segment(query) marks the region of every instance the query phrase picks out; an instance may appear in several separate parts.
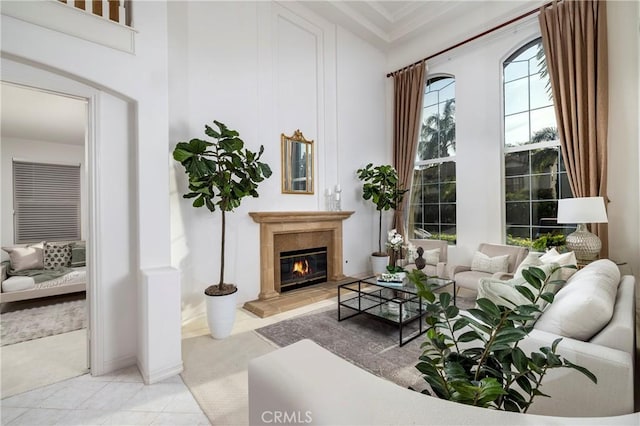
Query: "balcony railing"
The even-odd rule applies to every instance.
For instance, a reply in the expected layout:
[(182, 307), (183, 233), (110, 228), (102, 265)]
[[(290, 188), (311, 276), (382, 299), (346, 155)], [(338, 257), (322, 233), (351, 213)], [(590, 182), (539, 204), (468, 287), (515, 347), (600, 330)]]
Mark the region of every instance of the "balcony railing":
[(55, 0), (47, 1), (0, 1), (0, 11), (2, 15), (17, 19), (21, 22), (25, 22), (36, 25), (129, 53), (135, 54), (135, 35), (137, 31), (133, 28), (131, 0), (69, 0), (63, 1)]
[(83, 10), (88, 13), (99, 16), (124, 25), (131, 26), (130, 0), (57, 0), (60, 2), (65, 4), (70, 7)]

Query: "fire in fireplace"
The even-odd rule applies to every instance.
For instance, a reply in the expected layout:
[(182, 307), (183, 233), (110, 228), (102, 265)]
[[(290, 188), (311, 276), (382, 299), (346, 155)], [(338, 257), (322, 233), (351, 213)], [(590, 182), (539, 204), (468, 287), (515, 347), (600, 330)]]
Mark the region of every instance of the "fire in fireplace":
[(280, 292), (284, 292), (327, 281), (327, 247), (317, 247), (308, 249), (283, 252), (280, 253)]

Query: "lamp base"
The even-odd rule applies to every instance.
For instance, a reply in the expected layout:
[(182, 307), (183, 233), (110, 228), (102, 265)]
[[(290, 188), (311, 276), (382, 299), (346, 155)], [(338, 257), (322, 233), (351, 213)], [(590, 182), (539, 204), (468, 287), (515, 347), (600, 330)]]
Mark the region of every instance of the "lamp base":
[(567, 249), (574, 252), (578, 261), (591, 261), (597, 259), (599, 255), (602, 246), (601, 241), (598, 236), (588, 231), (585, 224), (578, 224), (576, 231), (566, 237), (566, 245)]

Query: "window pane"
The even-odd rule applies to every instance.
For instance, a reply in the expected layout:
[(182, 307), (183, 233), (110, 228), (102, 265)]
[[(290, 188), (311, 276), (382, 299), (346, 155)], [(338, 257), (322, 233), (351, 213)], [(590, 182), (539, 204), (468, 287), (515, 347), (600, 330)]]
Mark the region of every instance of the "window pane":
[(560, 191), (561, 197), (562, 199), (567, 198), (572, 198), (573, 196), (570, 186), (568, 177), (566, 173), (561, 173), (560, 176)]
[(439, 203), (439, 184), (430, 184), (425, 186), (424, 184), (422, 194), (423, 192), (423, 203)]
[(558, 162), (559, 159), (558, 154), (559, 148), (551, 148), (547, 149), (544, 149), (532, 151), (531, 160), (532, 158), (532, 173), (536, 174), (541, 173), (557, 173), (559, 165)]
[(439, 221), (439, 212), (438, 205), (436, 204), (428, 204), (424, 206), (423, 211), (423, 215), (425, 223), (431, 223), (431, 224), (440, 222)]
[(558, 193), (558, 174), (547, 174), (545, 175), (536, 175), (531, 177), (532, 181), (532, 191), (531, 196), (533, 200), (556, 200)]
[(455, 182), (456, 178), (456, 169), (455, 162), (445, 162), (441, 164), (440, 169), (441, 176), (440, 178), (442, 182)]
[(514, 147), (523, 145), (529, 142), (529, 115), (527, 111), (523, 113), (517, 114), (505, 117), (505, 142), (506, 146)]
[(529, 106), (528, 79), (524, 78), (513, 81), (504, 84), (504, 92), (505, 114), (508, 115), (528, 110)]
[(529, 239), (530, 237), (530, 228), (528, 227), (511, 227), (507, 228), (507, 235), (512, 237), (519, 238), (525, 238)]
[(442, 202), (451, 202), (456, 203), (456, 182), (446, 182), (441, 185), (441, 190), (440, 197)]
[(530, 225), (530, 204), (527, 202), (506, 202), (506, 221), (507, 225)]
[(550, 86), (548, 86), (549, 82), (548, 77), (542, 77), (540, 73), (536, 73), (530, 77), (530, 90), (531, 102), (530, 109), (538, 108), (546, 106), (553, 105)]
[(504, 81), (508, 82), (524, 77), (528, 76), (528, 61), (514, 61), (505, 66), (504, 71)]
[(532, 202), (532, 224), (542, 225), (546, 222), (553, 220), (557, 217), (557, 202), (551, 201), (545, 201), (541, 202)]
[(437, 105), (438, 101), (438, 92), (434, 91), (430, 91), (425, 93), (423, 101), (423, 106), (428, 107), (428, 106)]
[[(555, 112), (553, 106), (543, 108), (531, 111), (531, 135), (532, 141), (537, 142), (548, 140), (555, 140), (553, 139), (544, 139), (550, 137), (549, 135), (556, 134), (555, 139), (557, 139), (557, 130)], [(550, 130), (554, 129), (555, 133)]]
[(456, 98), (455, 97), (455, 87), (454, 80), (452, 79), (448, 79), (449, 83), (441, 89), (440, 93), (440, 97), (439, 101), (442, 102)]
[(527, 202), (530, 198), (530, 176), (524, 176), (520, 177), (509, 178), (505, 179), (505, 201), (521, 201), (526, 200)]
[(529, 170), (529, 151), (522, 151), (524, 152), (509, 153), (505, 155), (505, 176), (512, 176), (528, 174)]
[(441, 204), (441, 222), (444, 224), (456, 224), (456, 204)]

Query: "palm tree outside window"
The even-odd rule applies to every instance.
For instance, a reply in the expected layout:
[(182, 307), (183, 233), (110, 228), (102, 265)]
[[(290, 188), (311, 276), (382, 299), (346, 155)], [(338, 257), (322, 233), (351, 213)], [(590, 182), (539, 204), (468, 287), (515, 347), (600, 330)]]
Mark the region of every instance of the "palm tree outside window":
[(443, 239), (454, 245), (456, 240), (456, 164), (455, 160), (456, 146), (455, 101), (455, 78), (450, 76), (439, 76), (427, 79), (423, 103), (422, 126), (420, 131), (411, 191), (411, 201), (409, 213), (409, 238), (418, 239)]

